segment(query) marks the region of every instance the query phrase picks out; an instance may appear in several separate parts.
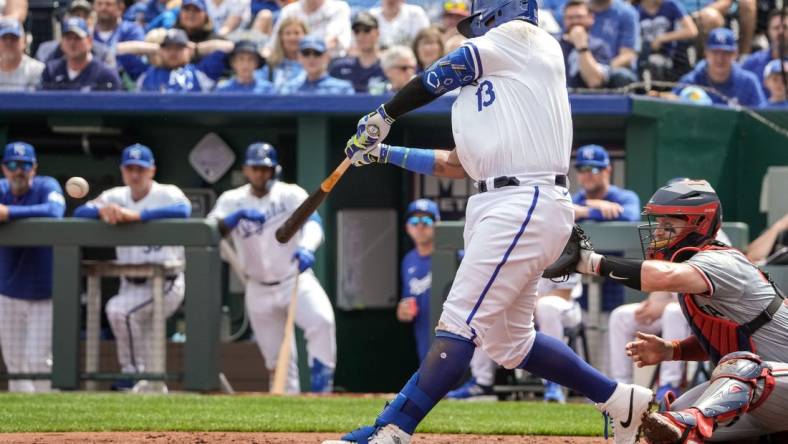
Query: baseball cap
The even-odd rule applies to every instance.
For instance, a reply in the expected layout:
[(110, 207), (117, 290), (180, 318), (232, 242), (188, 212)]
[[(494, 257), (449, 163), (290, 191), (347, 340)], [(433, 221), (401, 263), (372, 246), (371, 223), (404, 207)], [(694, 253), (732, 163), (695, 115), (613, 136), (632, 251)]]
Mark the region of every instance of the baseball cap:
[(188, 37), (185, 31), (181, 29), (176, 28), (172, 28), (167, 30), (163, 39), (160, 45), (162, 47), (173, 45), (182, 46), (187, 46), (189, 41)]
[(151, 168), (155, 166), (154, 158), (150, 148), (142, 144), (136, 143), (125, 148), (122, 153), (121, 166), (136, 165), (145, 168)]
[(86, 0), (72, 0), (68, 8), (69, 12), (75, 11), (80, 9), (88, 12), (88, 13), (92, 12), (92, 7), (91, 3)]
[(234, 47), (230, 54), (231, 58), (236, 55), (242, 53), (248, 53), (257, 56), (258, 66), (262, 64), (263, 60), (259, 52), (258, 46), (255, 42), (248, 40), (242, 40), (235, 43)]
[(712, 100), (705, 90), (699, 87), (695, 86), (687, 86), (680, 91), (679, 96), (682, 101), (687, 102), (698, 105), (709, 105), (714, 104)]
[(69, 17), (68, 19), (64, 20), (62, 30), (62, 32), (64, 35), (68, 33), (73, 33), (77, 35), (82, 38), (84, 38), (90, 35), (87, 23), (82, 18), (76, 17)]
[(737, 51), (736, 41), (732, 30), (720, 27), (712, 30), (707, 37), (706, 48), (733, 52)]
[(249, 145), (246, 151), (245, 161), (244, 164), (248, 166), (261, 166), (274, 167), (279, 164), (276, 151), (271, 144), (263, 142), (257, 142)]
[(299, 45), (299, 51), (303, 51), (307, 49), (313, 50), (322, 54), (326, 52), (326, 46), (324, 40), (317, 37), (311, 36), (307, 36), (302, 39)]
[[(781, 74), (782, 70), (781, 64), (779, 59), (776, 59), (769, 62), (764, 69), (763, 78), (765, 79), (771, 75), (776, 74)], [(783, 63), (785, 64), (785, 71), (788, 72), (788, 59), (783, 59)]]
[(406, 213), (406, 217), (407, 217), (415, 213), (426, 213), (432, 215), (435, 220), (438, 221), (440, 220), (440, 213), (436, 202), (428, 199), (417, 199), (409, 204)]
[(593, 144), (591, 145), (586, 145), (578, 148), (575, 164), (575, 168), (579, 168), (587, 166), (598, 168), (607, 168), (610, 164), (610, 160), (608, 152), (602, 146)]
[(22, 37), (23, 33), (23, 29), (21, 25), (17, 20), (13, 19), (5, 18), (0, 20), (0, 37), (7, 35), (13, 35), (17, 37)]
[(30, 162), (34, 163), (37, 161), (34, 147), (28, 143), (19, 141), (7, 144), (4, 151), (3, 162), (18, 161)]
[(448, 0), (443, 3), (443, 15), (455, 15), (459, 16), (466, 17), (470, 16), (470, 12), (468, 6), (466, 2), (462, 0)]
[(351, 28), (356, 30), (356, 27), (363, 26), (371, 28), (378, 28), (379, 26), (377, 19), (370, 13), (365, 11), (363, 11), (356, 14), (353, 19)]
[(206, 11), (207, 7), (205, 2), (203, 1), (205, 0), (184, 0), (182, 1), (182, 5), (181, 7), (189, 6), (190, 5), (194, 6), (198, 8), (202, 11)]

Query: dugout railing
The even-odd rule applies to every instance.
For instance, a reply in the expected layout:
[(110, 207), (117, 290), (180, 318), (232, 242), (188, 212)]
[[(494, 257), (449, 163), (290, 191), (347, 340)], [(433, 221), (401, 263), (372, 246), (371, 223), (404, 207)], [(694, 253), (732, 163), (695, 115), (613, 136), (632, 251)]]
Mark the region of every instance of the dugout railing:
[(219, 389), (219, 330), (221, 310), (221, 262), (218, 250), (220, 236), (215, 222), (201, 219), (175, 220), (113, 226), (97, 221), (66, 218), (61, 220), (45, 219), (28, 219), (0, 225), (0, 246), (20, 247), (35, 246), (51, 246), (53, 250), (53, 319), (52, 374), (12, 375), (20, 379), (34, 379), (51, 378), (53, 388), (65, 390), (78, 390), (84, 380), (119, 376), (87, 374), (80, 369), (80, 349), (82, 325), (81, 307), (82, 281), (82, 249), (86, 247), (103, 247), (153, 245), (184, 246), (186, 266), (185, 279), (186, 295), (183, 308), (186, 322), (183, 374), (168, 375), (162, 379), (181, 379), (184, 390), (211, 391)]

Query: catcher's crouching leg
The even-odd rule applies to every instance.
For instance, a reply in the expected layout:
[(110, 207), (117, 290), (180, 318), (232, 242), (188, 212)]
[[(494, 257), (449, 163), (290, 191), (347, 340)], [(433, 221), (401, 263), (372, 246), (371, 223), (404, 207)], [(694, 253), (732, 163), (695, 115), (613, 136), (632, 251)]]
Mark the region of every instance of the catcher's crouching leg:
[(734, 352), (723, 357), (713, 372), (710, 384), (692, 406), (683, 410), (650, 413), (644, 420), (642, 429), (645, 436), (651, 443), (695, 443), (710, 438), (717, 425), (731, 421), (735, 421), (743, 414), (756, 408), (765, 401), (773, 389), (775, 382), (771, 372), (771, 368), (756, 355), (750, 352)]

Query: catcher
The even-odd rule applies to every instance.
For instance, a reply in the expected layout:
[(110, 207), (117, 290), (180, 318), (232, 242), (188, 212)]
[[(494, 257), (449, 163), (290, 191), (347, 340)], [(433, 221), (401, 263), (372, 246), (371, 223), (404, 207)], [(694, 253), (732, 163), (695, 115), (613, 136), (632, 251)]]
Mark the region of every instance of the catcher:
[(547, 277), (556, 277), (576, 270), (584, 274), (600, 275), (644, 292), (662, 291), (679, 292), (681, 308), (691, 327), (693, 335), (681, 341), (666, 341), (656, 336), (639, 333), (636, 341), (627, 344), (627, 353), (639, 367), (671, 360), (697, 361), (710, 359), (715, 366), (710, 381), (693, 388), (677, 399), (666, 398), (666, 411), (647, 413), (640, 431), (652, 443), (694, 443), (708, 441), (732, 441), (788, 430), (785, 414), (788, 403), (788, 312), (782, 292), (739, 251), (713, 240), (722, 222), (721, 204), (714, 190), (706, 181), (685, 180), (662, 187), (652, 197), (643, 211), (650, 223), (640, 227), (641, 242), (646, 260), (606, 257), (595, 252), (582, 231), (577, 228), (561, 258), (544, 272)]

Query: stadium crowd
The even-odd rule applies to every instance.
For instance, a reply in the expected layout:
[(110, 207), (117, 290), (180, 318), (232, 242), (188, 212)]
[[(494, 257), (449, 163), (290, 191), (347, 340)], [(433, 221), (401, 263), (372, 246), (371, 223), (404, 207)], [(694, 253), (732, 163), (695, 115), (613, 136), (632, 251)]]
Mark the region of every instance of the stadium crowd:
[[(462, 45), (465, 39), (456, 29), (457, 22), (471, 14), (470, 4), (462, 0), (415, 0), (381, 0), (380, 4), (356, 0), (117, 0), (71, 0), (63, 10), (53, 7), (53, 29), (25, 31), (25, 24), (32, 25), (26, 0), (0, 0), (0, 91), (59, 90), (100, 91), (104, 90), (155, 91), (166, 93), (207, 92), (277, 94), (382, 94), (394, 92), (435, 60)], [(707, 104), (736, 104), (754, 107), (786, 107), (786, 55), (788, 51), (788, 16), (771, 1), (739, 0), (563, 0), (540, 0), (540, 26), (557, 38), (564, 52), (568, 87), (579, 90), (646, 89), (667, 85), (673, 89), (658, 96)], [(48, 35), (56, 38), (42, 41)]]

